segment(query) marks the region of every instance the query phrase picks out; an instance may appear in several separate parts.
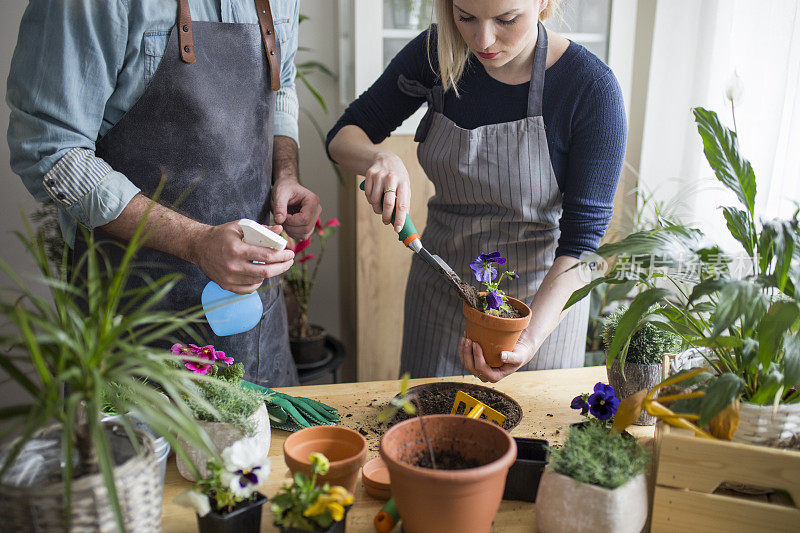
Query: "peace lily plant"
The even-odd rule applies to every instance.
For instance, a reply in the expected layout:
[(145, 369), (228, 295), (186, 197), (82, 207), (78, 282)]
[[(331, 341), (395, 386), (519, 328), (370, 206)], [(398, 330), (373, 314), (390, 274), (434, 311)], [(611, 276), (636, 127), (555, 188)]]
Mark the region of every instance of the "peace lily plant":
[(756, 181), (752, 165), (739, 152), (737, 132), (723, 125), (715, 112), (698, 107), (692, 111), (704, 146), (704, 154), (717, 179), (737, 197), (738, 205), (721, 207), (729, 231), (748, 258), (744, 275), (736, 275), (736, 264), (699, 230), (662, 220), (652, 229), (634, 233), (620, 241), (601, 246), (597, 254), (604, 258), (618, 257), (612, 270), (573, 294), (565, 307), (570, 307), (600, 284), (613, 285), (634, 281), (640, 290), (618, 322), (614, 337), (608, 351), (608, 366), (618, 357), (624, 358), (634, 334), (646, 324), (679, 335), (684, 345), (703, 348), (710, 372), (693, 376), (698, 394), (681, 401), (680, 410), (698, 413), (697, 423), (701, 428), (729, 406), (738, 411), (738, 398), (747, 403), (775, 407), (800, 402), (800, 225), (797, 210), (790, 219), (758, 219), (755, 214)]

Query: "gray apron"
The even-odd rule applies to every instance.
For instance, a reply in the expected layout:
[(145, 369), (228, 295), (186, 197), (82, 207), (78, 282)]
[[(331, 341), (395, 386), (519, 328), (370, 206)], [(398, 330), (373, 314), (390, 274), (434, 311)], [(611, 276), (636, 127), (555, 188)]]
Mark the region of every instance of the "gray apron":
[[(158, 201), (204, 224), (217, 225), (247, 217), (265, 224), (269, 219), (269, 197), (272, 177), (273, 115), (279, 80), (280, 53), (278, 49), (268, 0), (255, 0), (260, 24), (192, 22), (187, 0), (179, 0), (178, 23), (171, 31), (164, 56), (144, 93), (131, 108), (96, 144), (96, 154), (130, 179), (147, 197), (153, 195), (163, 176), (165, 184)], [(206, 324), (201, 326), (201, 338), (183, 339), (183, 343), (212, 344), (245, 365), (245, 379), (271, 388), (298, 384), (297, 372), (288, 345), (288, 325), (279, 277), (265, 280), (260, 293), (264, 310), (261, 322), (252, 331), (217, 338)], [(168, 254), (145, 248), (136, 256), (136, 264), (154, 279), (176, 271), (183, 277), (166, 299), (162, 309), (183, 310), (200, 304), (202, 290), (209, 280), (197, 266)], [(119, 264), (123, 251), (113, 238), (98, 229), (97, 237), (105, 242), (103, 249), (115, 264)], [(76, 257), (87, 247), (83, 240), (76, 239)], [(133, 279), (130, 286), (142, 286), (141, 279)]]
[[(440, 255), (468, 283), (479, 285), (468, 265), (482, 252), (498, 251), (509, 260), (505, 266), (519, 274), (519, 279), (504, 281), (501, 289), (530, 305), (544, 277), (552, 265), (560, 232), (559, 221), (562, 211), (562, 198), (550, 160), (542, 113), (542, 98), (547, 50), (547, 34), (540, 22), (529, 92), (527, 117), (517, 121), (483, 126), (468, 130), (459, 127), (443, 114), (443, 92), (440, 84), (429, 90), (417, 82), (400, 77), (399, 88), (409, 95), (427, 98), (429, 108), (417, 131), (418, 157), (422, 167), (435, 186), (435, 194), (428, 203), (428, 216), (423, 238), (426, 248)], [(413, 259), (406, 291), (401, 372), (410, 372), (412, 377), (445, 376), (465, 373), (458, 354), (458, 343), (466, 328), (459, 297), (438, 274), (415, 255)], [(572, 307), (564, 319), (544, 342), (532, 360), (522, 370), (583, 367), (589, 303), (586, 299)]]

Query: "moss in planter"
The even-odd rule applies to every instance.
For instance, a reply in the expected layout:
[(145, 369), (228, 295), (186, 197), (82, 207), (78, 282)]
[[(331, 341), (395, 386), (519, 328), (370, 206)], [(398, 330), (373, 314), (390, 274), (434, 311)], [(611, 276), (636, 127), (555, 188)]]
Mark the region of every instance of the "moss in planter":
[(266, 401), (266, 395), (256, 391), (229, 382), (222, 379), (210, 379), (197, 384), (203, 390), (205, 398), (219, 413), (221, 417), (216, 417), (204, 407), (187, 398), (187, 404), (197, 419), (202, 421), (231, 423), (249, 434), (252, 429), (246, 424), (246, 420)]
[[(664, 353), (672, 353), (679, 349), (681, 344), (680, 337), (673, 333), (662, 330), (650, 323), (644, 323), (632, 335), (627, 354), (626, 362), (642, 364), (660, 364)], [(621, 305), (605, 319), (603, 327), (602, 338), (604, 345), (607, 351), (612, 344), (618, 323), (622, 316), (627, 310), (627, 306)]]
[(599, 486), (609, 489), (613, 489), (623, 485), (641, 473), (650, 458), (646, 450), (634, 439), (627, 439), (618, 434), (612, 434), (600, 423), (590, 423), (584, 428), (570, 428), (568, 438), (564, 446), (551, 448), (550, 465), (557, 473), (568, 476), (580, 482)]

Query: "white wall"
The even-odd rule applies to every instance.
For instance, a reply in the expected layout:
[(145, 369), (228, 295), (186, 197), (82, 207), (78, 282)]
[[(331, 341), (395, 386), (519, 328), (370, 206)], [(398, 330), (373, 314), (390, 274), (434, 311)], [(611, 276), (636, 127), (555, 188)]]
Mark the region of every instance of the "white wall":
[[(338, 71), (339, 47), (337, 16), (337, 2), (330, 0), (301, 0), (299, 12), (310, 17), (300, 26), (300, 46), (308, 48), (309, 52), (299, 52), (297, 62), (313, 59), (326, 65), (334, 72)], [(301, 182), (320, 196), (323, 210), (322, 221), (338, 215), (338, 182), (316, 132), (308, 119), (301, 114), (300, 125), (300, 160)], [(329, 241), (310, 305), (310, 318), (312, 322), (320, 324), (336, 336), (340, 330), (339, 309), (338, 236), (334, 236)], [(299, 84), (298, 91), (301, 106), (310, 110), (326, 134), (342, 112), (339, 96), (338, 82), (320, 75), (312, 78), (313, 84), (323, 96), (328, 106), (328, 115), (324, 113), (309, 92)]]

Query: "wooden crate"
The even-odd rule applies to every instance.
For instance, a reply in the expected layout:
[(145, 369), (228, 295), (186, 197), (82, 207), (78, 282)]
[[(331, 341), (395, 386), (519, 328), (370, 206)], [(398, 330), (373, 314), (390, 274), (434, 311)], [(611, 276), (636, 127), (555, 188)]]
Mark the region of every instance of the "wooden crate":
[[(800, 452), (695, 437), (691, 432), (675, 429), (659, 421), (656, 428), (655, 451), (657, 459), (655, 487), (651, 525), (653, 532), (698, 531), (728, 532), (741, 531), (800, 531)], [(777, 497), (731, 495), (731, 491), (715, 494), (715, 489), (725, 482), (741, 483), (746, 485), (787, 491), (794, 503), (778, 494)]]

